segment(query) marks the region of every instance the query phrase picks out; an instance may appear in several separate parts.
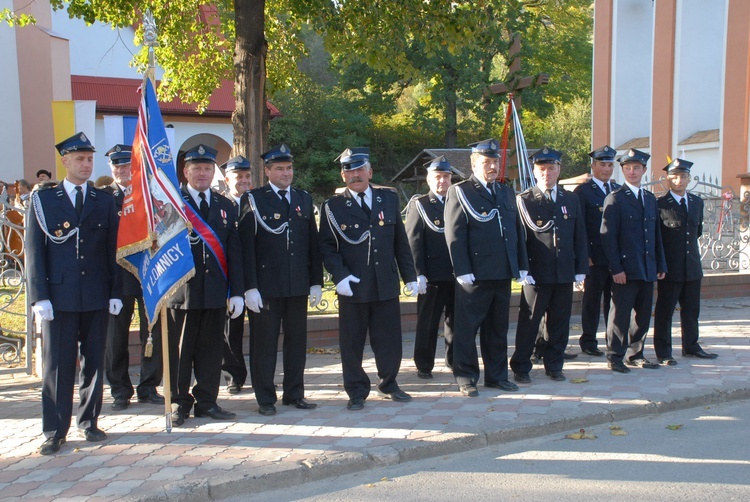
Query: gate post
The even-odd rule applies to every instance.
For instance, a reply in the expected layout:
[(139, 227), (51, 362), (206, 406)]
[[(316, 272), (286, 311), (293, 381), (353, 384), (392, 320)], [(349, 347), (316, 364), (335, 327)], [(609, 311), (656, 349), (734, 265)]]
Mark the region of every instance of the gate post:
[[(744, 173), (736, 176), (740, 179), (741, 184), (739, 196), (739, 212), (740, 218), (739, 225), (740, 241), (743, 248), (750, 242), (750, 173)], [(750, 257), (743, 253), (739, 256), (739, 273), (744, 274), (750, 274)]]

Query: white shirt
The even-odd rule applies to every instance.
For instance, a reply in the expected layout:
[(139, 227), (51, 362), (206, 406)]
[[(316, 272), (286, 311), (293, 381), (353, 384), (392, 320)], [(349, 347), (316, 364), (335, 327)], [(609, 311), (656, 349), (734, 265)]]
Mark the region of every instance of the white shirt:
[(684, 196), (680, 196), (676, 194), (672, 191), (670, 189), (670, 193), (675, 200), (678, 204), (678, 206), (683, 198), (685, 199), (685, 206), (687, 210), (688, 204), (688, 199), (687, 194)]
[[(594, 177), (592, 177), (592, 179), (605, 195), (608, 193), (605, 189), (604, 186), (604, 182)], [(607, 185), (608, 183), (610, 190), (610, 194), (612, 190), (612, 188), (611, 181), (607, 181)]]
[(71, 182), (65, 178), (63, 181), (63, 187), (69, 198), (74, 208), (75, 207), (76, 191), (76, 186), (81, 186), (81, 191), (83, 195), (83, 200), (85, 204), (86, 192), (86, 188), (87, 186), (85, 182), (83, 185), (77, 185)]
[[(640, 187), (636, 187), (632, 185), (626, 181), (625, 185), (630, 188), (635, 198), (638, 199), (639, 192), (643, 189)], [(645, 198), (643, 194), (641, 192), (641, 198), (644, 202), (641, 204), (645, 205)]]
[[(291, 204), (291, 186), (284, 190), (286, 190), (286, 194), (284, 196), (289, 204)], [(280, 200), (281, 196), (279, 195), (279, 191), (283, 189), (278, 187), (271, 183), (269, 183), (269, 184)]]
[[(553, 186), (555, 187), (550, 188), (551, 192), (549, 194), (552, 201), (555, 202), (557, 197), (557, 185)], [(547, 189), (545, 189), (540, 186), (540, 190), (541, 189), (544, 196), (547, 197)]]
[[(365, 194), (364, 199), (365, 202), (370, 209), (372, 209), (372, 191), (369, 185), (363, 193)], [(356, 191), (350, 190), (354, 197), (361, 206), (362, 199)]]
[[(189, 193), (196, 203), (199, 208), (202, 200), (199, 195), (201, 192), (192, 187), (191, 185), (187, 184), (186, 186)], [(206, 195), (205, 201), (210, 208), (211, 191), (210, 188), (202, 192)]]

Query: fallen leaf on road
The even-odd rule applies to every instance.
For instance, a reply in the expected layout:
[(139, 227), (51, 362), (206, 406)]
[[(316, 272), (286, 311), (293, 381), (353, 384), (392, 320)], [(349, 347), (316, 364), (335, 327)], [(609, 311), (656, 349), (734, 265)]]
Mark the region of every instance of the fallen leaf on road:
[(587, 383), (588, 381), (588, 379), (584, 378), (577, 378), (575, 379), (570, 379), (571, 383), (579, 384), (582, 383)]
[(609, 428), (612, 436), (624, 436), (629, 434), (623, 430), (621, 426), (617, 425), (611, 425)]
[(667, 425), (666, 428), (670, 430), (678, 430), (682, 428), (683, 426), (683, 424), (678, 424), (674, 425)]
[(382, 477), (380, 481), (393, 481), (387, 477)]
[(565, 436), (566, 439), (580, 440), (581, 439), (592, 439), (592, 440), (597, 438), (597, 436), (593, 435), (587, 434), (584, 429), (580, 429), (578, 433), (572, 433)]
[(364, 485), (364, 487), (369, 488), (374, 488), (375, 486), (375, 484), (371, 483)]
[(339, 349), (330, 348), (316, 347), (312, 347), (308, 349), (307, 348), (307, 353), (312, 354), (323, 354), (336, 355), (340, 353)]

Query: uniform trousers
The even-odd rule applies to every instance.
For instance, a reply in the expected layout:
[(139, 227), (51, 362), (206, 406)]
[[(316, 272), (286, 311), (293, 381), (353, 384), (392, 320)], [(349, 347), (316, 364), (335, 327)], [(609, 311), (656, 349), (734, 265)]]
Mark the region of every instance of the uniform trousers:
[(163, 374), (161, 348), (162, 342), (161, 333), (156, 331), (152, 339), (153, 348), (152, 357), (144, 357), (144, 351), (148, 337), (148, 322), (142, 296), (123, 295), (122, 299), (123, 305), (121, 311), (117, 316), (110, 315), (107, 332), (106, 356), (105, 361), (106, 375), (110, 388), (112, 397), (116, 399), (130, 399), (134, 394), (134, 388), (129, 375), (130, 354), (128, 345), (131, 325), (136, 303), (138, 307), (140, 328), (139, 329), (141, 364), (140, 369), (140, 382), (137, 388), (137, 395), (144, 398), (155, 392), (157, 387), (161, 384)]
[[(173, 410), (188, 415), (194, 403), (196, 411), (205, 412), (216, 405), (221, 376), (223, 333), (226, 315), (226, 308), (208, 309), (192, 309), (186, 310), (169, 308), (168, 313), (168, 325), (171, 385)], [(194, 373), (196, 382), (191, 391), (190, 386)]]
[(480, 280), (471, 285), (456, 284), (455, 316), (453, 346), (453, 373), (459, 385), (476, 385), (480, 372), (476, 343), (476, 334), (479, 329), (481, 353), (485, 371), (485, 385), (508, 380), (507, 337), (509, 318), (509, 307), (511, 292), (511, 280), (507, 280)]
[(294, 296), (296, 297), (263, 298), (264, 306), (259, 313), (251, 313), (253, 353), (253, 361), (251, 365), (252, 383), (256, 399), (259, 405), (272, 405), (278, 400), (274, 383), (277, 359), (278, 343), (280, 332), (283, 326), (283, 390), (282, 401), (287, 403), (304, 397), (304, 373), (306, 361), (307, 337), (307, 296)]
[(582, 298), (582, 309), (581, 313), (582, 333), (579, 339), (579, 344), (582, 350), (598, 348), (597, 335), (600, 319), (600, 313), (604, 314), (604, 324), (606, 329), (610, 307), (612, 278), (607, 266), (597, 265), (592, 265), (584, 281), (584, 290)]
[[(237, 385), (240, 387), (244, 386), (248, 375), (248, 371), (243, 352), (243, 342), (247, 309), (243, 309), (243, 314), (233, 319), (229, 316), (226, 321), (224, 334), (222, 370), (225, 375), (227, 385)], [(252, 329), (251, 331), (250, 345), (252, 348)]]
[(656, 356), (660, 358), (672, 357), (672, 320), (674, 311), (678, 301), (681, 308), (680, 315), (682, 350), (688, 353), (693, 353), (703, 350), (698, 342), (699, 332), (699, 325), (701, 278), (693, 281), (675, 282), (662, 280), (658, 281), (657, 288), (658, 293), (656, 302), (654, 320), (654, 345)]
[(349, 397), (366, 399), (370, 392), (370, 379), (362, 366), (365, 341), (369, 331), (370, 344), (374, 354), (378, 377), (378, 390), (384, 393), (391, 393), (399, 390), (396, 380), (400, 367), (402, 356), (402, 336), (400, 320), (400, 307), (398, 298), (380, 301), (357, 303), (342, 301), (339, 296), (339, 342), (341, 353), (344, 387)]
[(74, 388), (76, 381), (77, 359), (80, 359), (80, 367), (78, 371), (79, 401), (77, 412), (77, 425), (80, 430), (96, 427), (102, 405), (103, 391), (104, 356), (108, 315), (107, 309), (79, 312), (54, 311), (54, 320), (42, 322), (43, 346), (42, 419), (43, 432), (46, 438), (54, 437), (65, 438), (71, 425)]
[(439, 323), (445, 311), (444, 333), (445, 345), (445, 363), (447, 367), (452, 367), (453, 352), (452, 348), (454, 319), (455, 281), (436, 281), (427, 284), (427, 293), (418, 296), (417, 307), (418, 316), (417, 321), (414, 351), (414, 359), (417, 369), (422, 372), (431, 372), (434, 367), (437, 344)]
[(649, 329), (652, 309), (654, 282), (628, 279), (625, 284), (612, 283), (612, 299), (606, 335), (607, 345), (607, 359), (611, 362), (622, 362), (626, 356), (631, 360), (643, 358), (643, 350), (646, 336)]
[(561, 283), (559, 284), (546, 284), (524, 285), (520, 301), (519, 314), (516, 333), (515, 351), (510, 361), (510, 368), (517, 373), (529, 373), (532, 368), (531, 357), (534, 350), (541, 323), (545, 321), (546, 327), (544, 331), (544, 343), (540, 344), (541, 351), (540, 355), (543, 359), (546, 371), (561, 371), (563, 367), (563, 355), (568, 343), (571, 313), (573, 288), (571, 283)]

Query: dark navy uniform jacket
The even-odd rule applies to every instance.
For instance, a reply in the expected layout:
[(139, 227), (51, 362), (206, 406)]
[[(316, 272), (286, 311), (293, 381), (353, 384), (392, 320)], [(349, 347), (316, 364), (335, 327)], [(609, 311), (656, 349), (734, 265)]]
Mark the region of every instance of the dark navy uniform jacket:
[[(586, 229), (588, 245), (588, 254), (592, 261), (593, 265), (602, 266), (607, 266), (607, 261), (601, 241), (600, 231), (605, 195), (605, 194), (592, 178), (589, 182), (582, 184), (575, 188), (574, 193), (578, 196)], [(613, 190), (621, 187), (611, 179), (609, 182)]]
[(601, 230), (602, 242), (611, 274), (615, 275), (625, 271), (628, 280), (639, 280), (656, 282), (658, 273), (667, 272), (655, 196), (648, 191), (643, 190), (645, 205), (640, 203), (626, 184), (606, 197), (604, 206)]
[[(224, 279), (219, 263), (203, 241), (191, 236), (191, 247), (195, 268), (195, 276), (177, 290), (170, 300), (169, 307), (179, 309), (207, 309), (226, 308), (228, 296), (244, 296), (242, 260), (237, 223), (237, 210), (230, 200), (212, 190), (207, 222), (218, 237), (224, 249), (227, 261), (229, 281)], [(184, 201), (199, 212), (198, 207), (184, 185), (181, 190)]]
[[(124, 296), (142, 296), (142, 290), (140, 282), (133, 274), (118, 265), (120, 267), (121, 283), (122, 288), (121, 293)], [(118, 217), (122, 216), (122, 207), (125, 195), (117, 183), (113, 182), (112, 184), (100, 188), (100, 190), (111, 194), (114, 199)]]
[(32, 304), (42, 300), (50, 300), (54, 311), (80, 312), (109, 309), (109, 299), (120, 298), (119, 270), (115, 262), (118, 224), (119, 220), (112, 195), (96, 189), (90, 183), (86, 188), (83, 207), (80, 219), (61, 183), (56, 187), (36, 192), (45, 218), (48, 231), (51, 235), (62, 237), (79, 227), (78, 241), (74, 235), (63, 243), (57, 244), (48, 239), (39, 225), (34, 204), (28, 215), (29, 220), (26, 241), (26, 261), (29, 278), (29, 299)]
[(548, 199), (537, 185), (523, 192), (519, 197), (526, 209), (533, 224), (541, 227), (553, 220), (554, 225), (544, 232), (536, 232), (529, 228), (526, 229), (526, 242), (529, 265), (528, 273), (532, 276), (537, 284), (550, 284), (573, 283), (577, 274), (586, 274), (589, 270), (585, 228), (577, 196), (561, 187), (557, 186), (557, 196), (554, 202)]
[[(322, 205), (319, 240), (325, 267), (332, 275), (335, 285), (351, 274), (362, 281), (357, 284), (351, 283), (353, 297), (338, 296), (340, 302), (368, 302), (390, 300), (398, 297), (400, 292), (399, 272), (404, 283), (417, 281), (413, 259), (400, 212), (398, 195), (388, 188), (376, 188), (370, 185), (372, 192), (371, 216), (368, 220), (364, 211), (348, 189), (330, 198)], [(352, 244), (360, 239), (368, 229), (371, 233), (370, 238), (358, 244)], [(329, 211), (333, 216), (335, 223), (328, 216)], [(343, 239), (342, 233), (348, 240)]]
[(278, 234), (271, 233), (256, 221), (256, 215), (250, 207), (248, 194), (243, 194), (241, 202), (242, 214), (240, 225), (240, 236), (242, 245), (245, 282), (245, 290), (258, 289), (262, 298), (292, 297), (309, 295), (310, 285), (323, 285), (323, 267), (318, 244), (318, 234), (312, 198), (306, 191), (292, 187), (289, 188), (291, 200), (288, 216), (285, 204), (268, 183), (266, 185), (251, 191), (261, 221), (271, 229), (278, 229), (285, 223), (289, 224), (289, 234), (286, 230)]
[(703, 233), (703, 218), (704, 204), (702, 199), (695, 195), (687, 193), (688, 212), (686, 216), (673, 196), (668, 192), (657, 200), (659, 211), (663, 243), (665, 255), (669, 257), (668, 271), (664, 280), (678, 282), (699, 280), (703, 275), (698, 239)]
[[(415, 265), (417, 275), (425, 276), (428, 282), (450, 281), (454, 280), (450, 257), (444, 233), (434, 230), (432, 226), (444, 230), (444, 205), (432, 191), (427, 194), (413, 197), (408, 206), (405, 226)], [(430, 223), (426, 222), (418, 209), (418, 203), (421, 207)]]
[[(473, 174), (469, 179), (450, 187), (446, 196), (445, 213), (445, 234), (450, 253), (455, 275), (459, 276), (473, 273), (476, 280), (502, 280), (520, 277), (519, 270), (528, 270), (528, 261), (526, 247), (523, 241), (524, 230), (518, 214), (514, 193), (509, 187), (496, 183), (495, 200)], [(486, 222), (481, 222), (465, 211), (459, 201), (457, 192), (460, 188), (463, 192), (471, 208), (480, 215), (489, 215), (493, 209), (497, 209), (502, 218), (502, 231), (496, 217)]]

